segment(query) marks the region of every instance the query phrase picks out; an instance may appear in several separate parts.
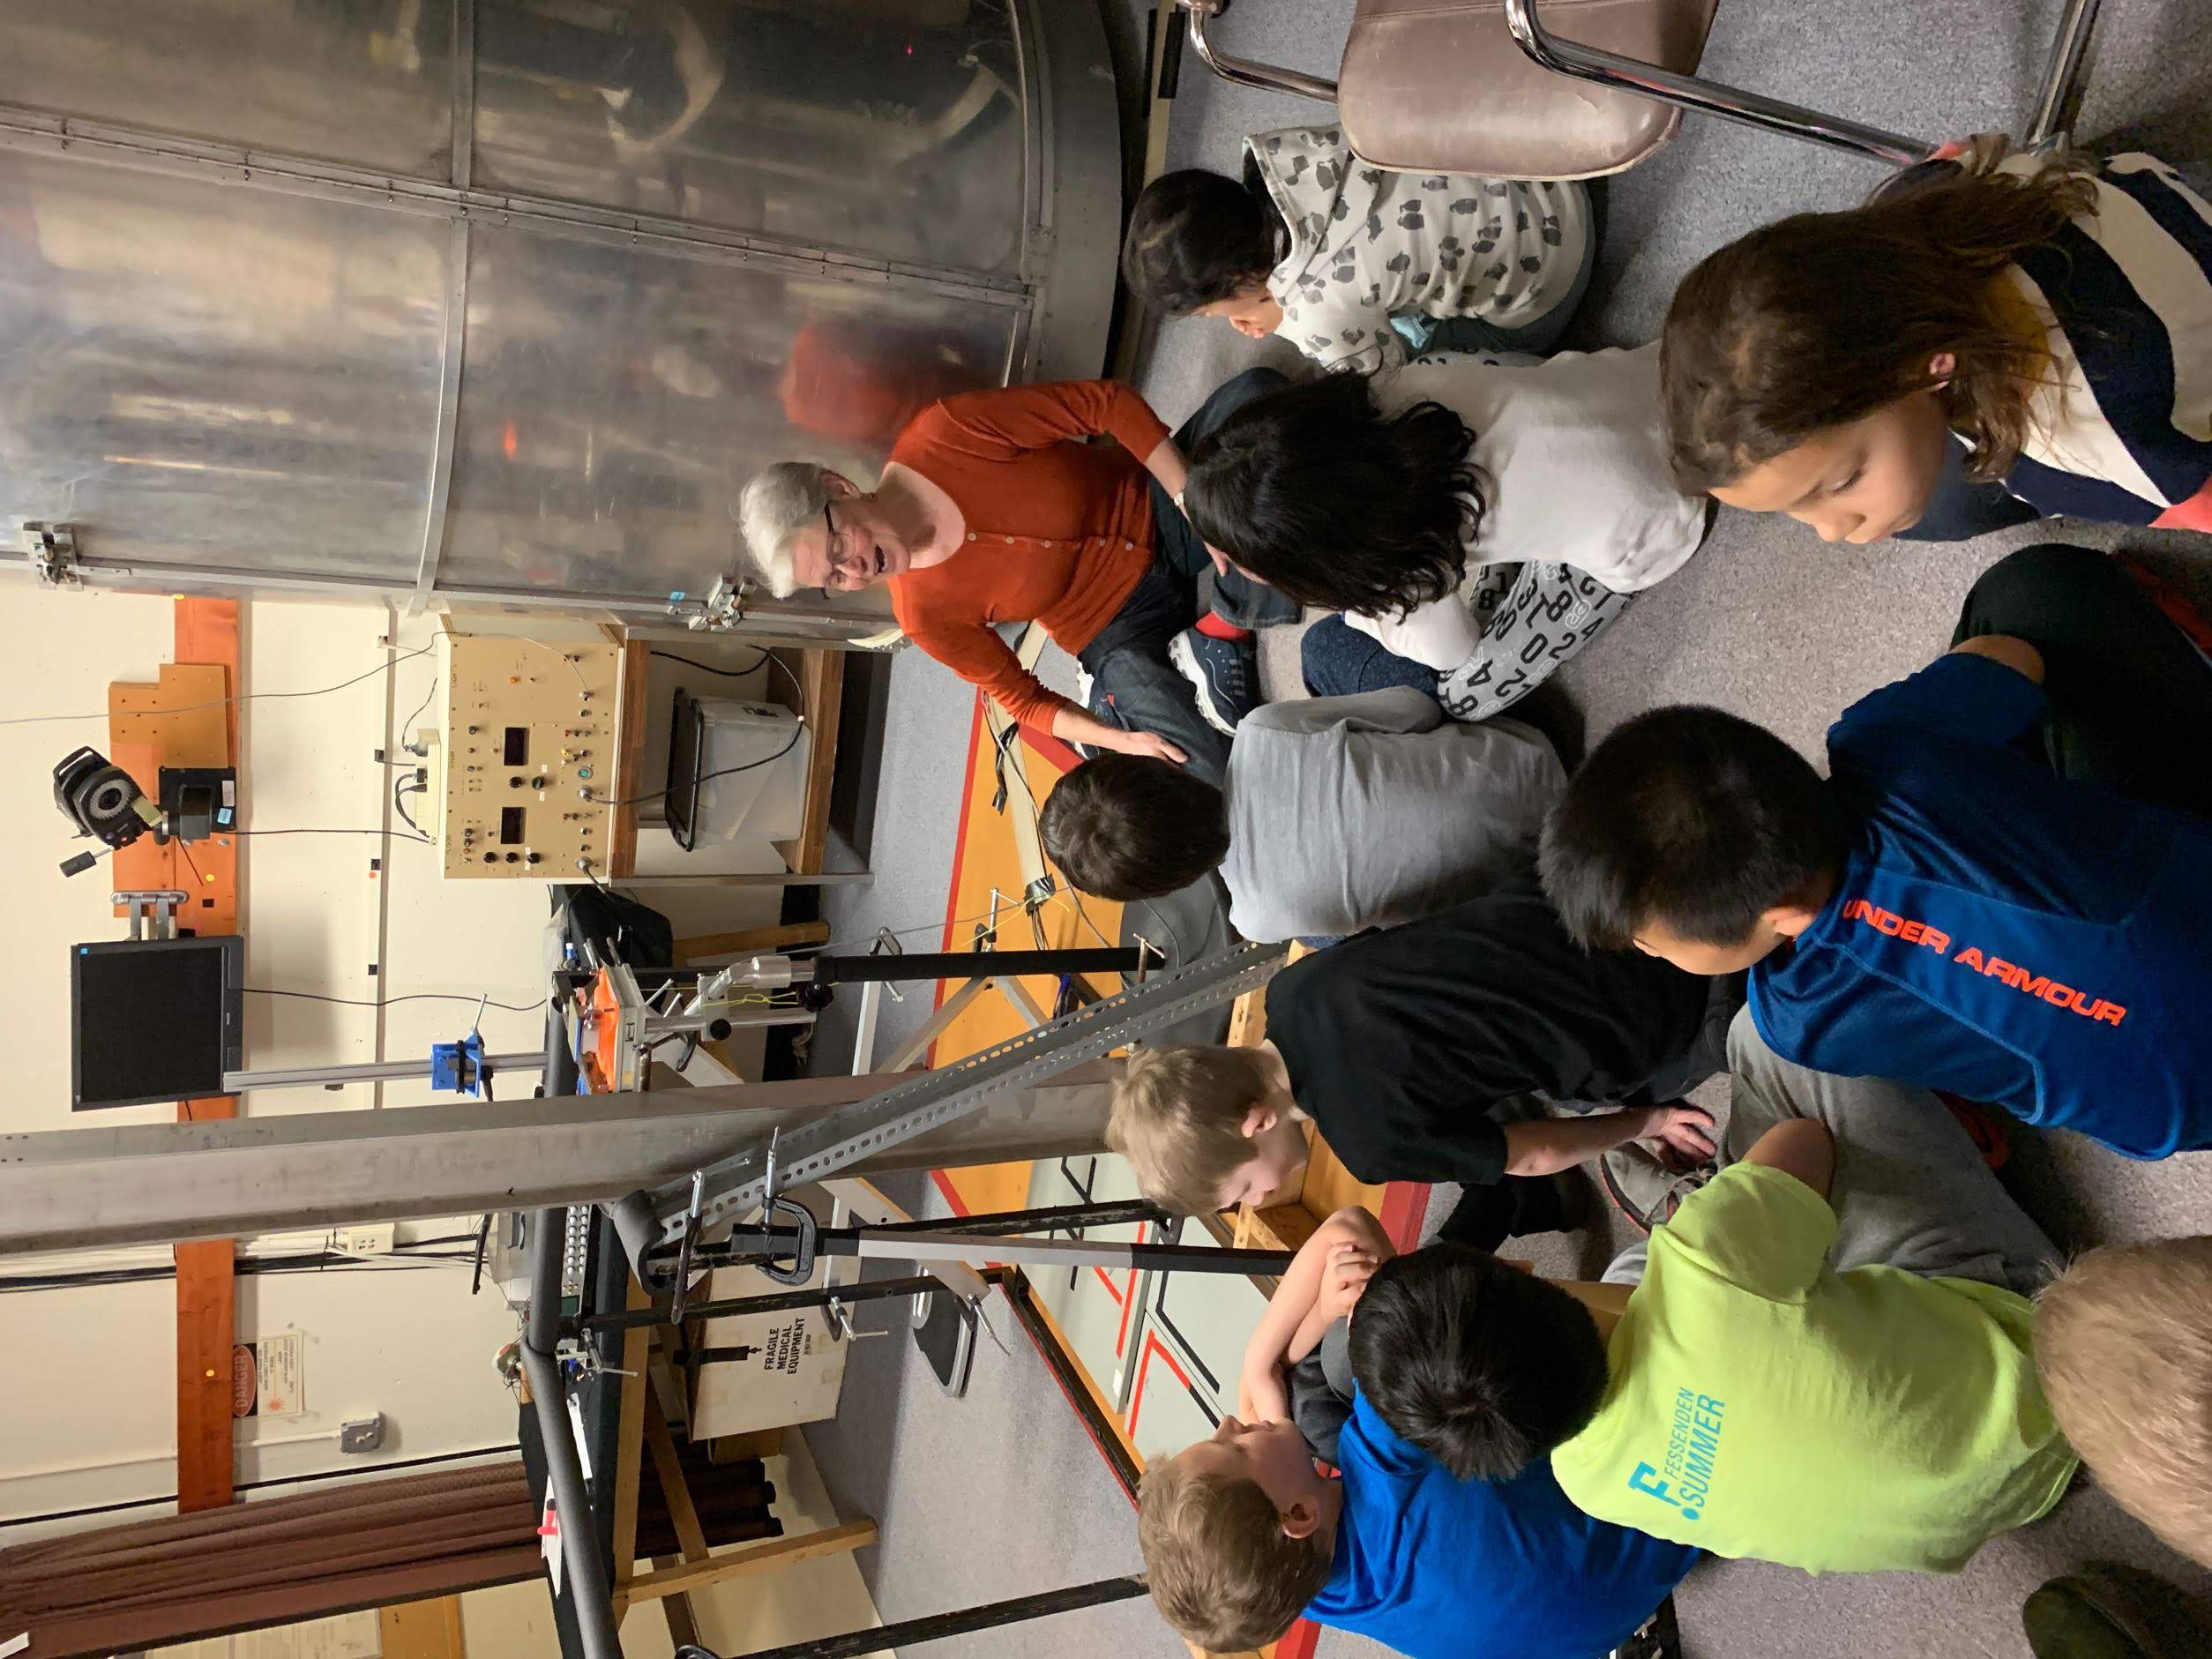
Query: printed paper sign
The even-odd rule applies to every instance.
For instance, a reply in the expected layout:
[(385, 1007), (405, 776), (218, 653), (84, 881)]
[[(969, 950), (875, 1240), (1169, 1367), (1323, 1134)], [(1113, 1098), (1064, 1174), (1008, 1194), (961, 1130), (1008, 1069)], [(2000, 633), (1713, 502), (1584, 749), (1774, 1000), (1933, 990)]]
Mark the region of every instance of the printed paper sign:
[(307, 1411), (304, 1381), (305, 1334), (295, 1330), (277, 1334), (234, 1346), (232, 1364), (232, 1409), (234, 1418), (270, 1417), (298, 1417)]
[(557, 1596), (562, 1588), (564, 1564), (560, 1538), (560, 1524), (555, 1500), (549, 1493), (544, 1499), (539, 1531), (542, 1552), (552, 1591)]

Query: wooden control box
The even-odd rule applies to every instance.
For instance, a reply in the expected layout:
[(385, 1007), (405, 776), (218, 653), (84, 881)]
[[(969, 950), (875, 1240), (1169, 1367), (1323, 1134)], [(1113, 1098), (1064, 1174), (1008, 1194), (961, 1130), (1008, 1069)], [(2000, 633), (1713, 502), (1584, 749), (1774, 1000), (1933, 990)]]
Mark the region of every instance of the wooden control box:
[(453, 879), (518, 878), (543, 882), (606, 880), (614, 822), (623, 650), (601, 636), (543, 641), (494, 633), (473, 634), (449, 631), (442, 636), (446, 693), (442, 747), (445, 773), (439, 833), (444, 875)]

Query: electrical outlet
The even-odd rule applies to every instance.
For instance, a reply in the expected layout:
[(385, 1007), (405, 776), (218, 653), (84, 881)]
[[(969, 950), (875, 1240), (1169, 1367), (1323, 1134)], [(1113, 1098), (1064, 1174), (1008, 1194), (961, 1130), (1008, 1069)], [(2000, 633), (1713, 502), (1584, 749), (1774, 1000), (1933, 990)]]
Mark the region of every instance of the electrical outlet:
[(380, 1412), (362, 1419), (345, 1421), (340, 1426), (340, 1450), (346, 1453), (362, 1453), (377, 1451), (383, 1445), (385, 1421)]
[(396, 1223), (359, 1225), (340, 1229), (337, 1235), (337, 1247), (341, 1253), (360, 1256), (391, 1253), (396, 1242)]

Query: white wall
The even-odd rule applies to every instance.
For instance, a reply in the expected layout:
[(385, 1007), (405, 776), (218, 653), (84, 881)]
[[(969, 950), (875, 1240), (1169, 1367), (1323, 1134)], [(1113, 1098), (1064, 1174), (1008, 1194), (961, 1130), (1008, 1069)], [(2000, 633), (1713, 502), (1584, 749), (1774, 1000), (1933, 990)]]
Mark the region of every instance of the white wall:
[[(444, 882), (433, 847), (369, 835), (260, 835), (244, 843), (248, 985), (364, 1000), (440, 991), (468, 998), (360, 1008), (266, 995), (247, 998), (245, 1065), (270, 1068), (415, 1057), (466, 1031), (478, 993), (522, 1006), (540, 1000), (546, 888), (534, 882)], [(106, 866), (65, 881), (55, 865), (75, 848), (45, 785), (55, 759), (81, 743), (105, 747), (107, 686), (113, 678), (151, 680), (171, 653), (173, 606), (166, 597), (55, 592), (12, 582), (0, 591), (11, 624), (11, 648), (0, 656), (0, 719), (85, 712), (90, 721), (0, 726), (0, 772), (15, 788), (0, 817), (0, 859), (15, 873), (13, 945), (0, 971), (13, 1030), (11, 1087), (0, 1094), (0, 1132), (69, 1128), (69, 944), (122, 935), (107, 903)], [(308, 1334), (308, 1416), (240, 1425), (237, 1479), (247, 1483), (512, 1443), (515, 1409), (491, 1362), (516, 1326), (494, 1292), (471, 1299), (465, 1265), (240, 1278), (238, 1339), (295, 1327)], [(143, 1507), (37, 1527), (0, 1527), (0, 1543), (164, 1513), (174, 1485), (174, 1284), (156, 1282), (11, 1295), (0, 1302), (12, 1371), (0, 1451), (0, 1520), (143, 1499)], [(325, 696), (255, 699), (241, 711), (247, 828), (379, 829), (393, 773), (373, 758), (432, 687), (433, 654)], [(382, 664), (388, 612), (371, 607), (259, 602), (246, 617), (247, 691), (256, 694), (323, 688)], [(773, 923), (781, 893), (770, 889), (641, 889), (684, 933)], [(431, 1098), (426, 1082), (254, 1092), (241, 1101), (245, 1115), (417, 1105)], [(542, 1045), (542, 1016), (491, 1008), (482, 1018), (489, 1049), (533, 1051)], [(341, 1456), (332, 1439), (341, 1419), (382, 1410), (389, 1424), (384, 1450), (371, 1458)], [(475, 1217), (403, 1226), (403, 1239), (467, 1231)], [(158, 1105), (100, 1113), (101, 1124), (171, 1120)], [(401, 624), (400, 650), (428, 642), (432, 618)], [(689, 654), (750, 661), (751, 652), (711, 643)], [(1, 1276), (58, 1265), (34, 1259), (0, 1263)], [(161, 1250), (115, 1259), (161, 1262)]]
[[(731, 1580), (692, 1594), (690, 1600), (702, 1642), (717, 1652), (738, 1655), (876, 1625), (880, 1623), (853, 1554), (846, 1552)], [(557, 1651), (549, 1591), (542, 1581), (468, 1593), (460, 1598), (467, 1659), (541, 1659)], [(820, 1529), (840, 1521), (800, 1431), (791, 1430), (785, 1436), (786, 1454), (764, 1460), (766, 1476), (778, 1491), (773, 1510), (789, 1536)], [(624, 1659), (671, 1659), (674, 1650), (664, 1613), (656, 1603), (644, 1603), (631, 1610), (619, 1628)]]

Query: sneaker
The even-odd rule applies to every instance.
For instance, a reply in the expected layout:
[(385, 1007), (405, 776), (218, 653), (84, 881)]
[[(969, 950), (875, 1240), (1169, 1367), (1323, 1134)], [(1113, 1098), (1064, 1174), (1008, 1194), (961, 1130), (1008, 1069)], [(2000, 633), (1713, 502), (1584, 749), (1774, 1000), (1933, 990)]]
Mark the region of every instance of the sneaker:
[(1640, 1143), (1632, 1142), (1607, 1151), (1598, 1162), (1598, 1177), (1610, 1199), (1630, 1224), (1646, 1235), (1672, 1218), (1687, 1198), (1711, 1180), (1717, 1168), (1710, 1162), (1685, 1170), (1674, 1168)]
[(1460, 1199), (1436, 1234), (1438, 1239), (1474, 1244), (1494, 1252), (1506, 1239), (1575, 1229), (1586, 1218), (1577, 1189), (1567, 1171), (1543, 1177), (1509, 1177), (1497, 1185), (1463, 1186)]
[(2150, 598), (2207, 661), (2212, 661), (2212, 618), (2208, 618), (2186, 593), (2134, 556), (2123, 551), (2113, 556), (2122, 572)]
[(1682, 1659), (1683, 1650), (1674, 1603), (1670, 1595), (1626, 1643), (1612, 1650), (1609, 1659)]
[(2093, 1561), (2078, 1573), (2050, 1581), (2030, 1595), (2022, 1608), (2022, 1626), (2035, 1659), (2163, 1659), (2171, 1651), (2144, 1623), (2145, 1603), (2158, 1591), (2172, 1592), (2152, 1576)]
[(1232, 735), (1242, 718), (1259, 705), (1256, 653), (1251, 639), (1229, 640), (1213, 638), (1192, 627), (1176, 636), (1169, 646), (1169, 661), (1193, 687), (1199, 712), (1209, 725), (1225, 735)]

